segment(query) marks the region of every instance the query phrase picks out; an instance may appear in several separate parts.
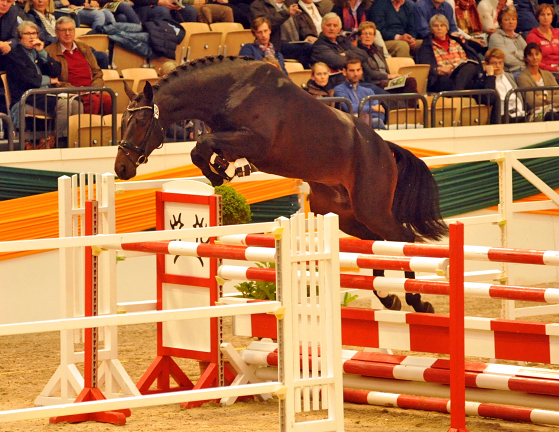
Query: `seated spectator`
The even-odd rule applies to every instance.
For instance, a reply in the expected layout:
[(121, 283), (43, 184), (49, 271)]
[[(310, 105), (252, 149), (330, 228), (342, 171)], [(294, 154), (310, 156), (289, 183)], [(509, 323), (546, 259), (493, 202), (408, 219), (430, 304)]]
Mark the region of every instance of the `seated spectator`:
[(559, 71), (559, 30), (551, 27), (553, 19), (555, 15), (555, 11), (552, 5), (546, 4), (541, 4), (536, 11), (536, 17), (539, 23), (538, 27), (532, 29), (526, 38), (526, 43), (534, 42), (540, 46), (542, 54), (542, 60), (539, 67), (544, 70), (550, 71), (557, 78)]
[[(485, 56), (486, 64), (492, 66), (495, 79), (495, 87), (501, 99), (501, 116), (504, 116), (505, 112), (505, 97), (509, 91), (518, 87), (514, 77), (510, 72), (505, 72), (505, 54), (499, 49), (494, 48), (488, 50)], [(509, 123), (524, 122), (524, 118), (523, 97), (518, 93), (512, 93), (507, 109), (509, 116)]]
[[(399, 77), (403, 75), (389, 73), (389, 68), (385, 59), (382, 49), (374, 43), (376, 30), (376, 25), (368, 20), (359, 25), (358, 32), (358, 47), (365, 51), (368, 56), (367, 63), (369, 67), (367, 70), (373, 75), (365, 77), (365, 81), (376, 85), (383, 89), (387, 86), (389, 80)], [(388, 90), (389, 93), (417, 93), (417, 83), (414, 77), (407, 77), (404, 87)], [(415, 107), (417, 101), (410, 99), (409, 102), (410, 107)]]
[[(367, 62), (368, 58), (367, 53), (353, 45), (349, 38), (340, 35), (341, 27), (341, 18), (336, 14), (332, 12), (324, 16), (322, 22), (322, 31), (317, 40), (313, 45), (311, 52), (311, 63), (322, 62), (327, 64), (331, 71), (331, 75), (330, 79), (335, 86), (345, 81), (342, 71), (346, 63), (349, 58), (359, 58), (366, 68), (368, 68)], [(373, 75), (368, 71), (368, 75)]]
[(417, 38), (423, 39), (430, 35), (430, 20), (435, 15), (442, 15), (448, 20), (448, 33), (453, 34), (457, 34), (458, 30), (454, 20), (454, 8), (449, 3), (444, 0), (419, 0), (414, 5), (415, 23)]
[(295, 22), (300, 39), (311, 43), (315, 42), (321, 32), (322, 13), (320, 3), (314, 3), (313, 0), (299, 0), (298, 5), (302, 12), (302, 13), (295, 15), (293, 18)]
[[(39, 39), (39, 29), (33, 22), (23, 21), (17, 28), (20, 40), (8, 54), (6, 60), (8, 66), (6, 71), (11, 98), (10, 116), (16, 128), (25, 128), (25, 125), (20, 125), (20, 104), (22, 95), (30, 89), (47, 88), (51, 86), (56, 86), (61, 69), (60, 63), (52, 58), (44, 49), (44, 42)], [(68, 124), (67, 120), (66, 103), (57, 104), (57, 97), (40, 94), (26, 98), (29, 113), (46, 113), (51, 116), (56, 114), (58, 141), (59, 147), (67, 147)], [(48, 147), (52, 148), (56, 145), (53, 138), (48, 140)], [(28, 142), (26, 148), (39, 148)], [(45, 146), (44, 137), (40, 147)], [(31, 107), (35, 105), (35, 110)]]
[[(215, 22), (234, 22), (233, 9), (223, 4), (219, 4), (208, 2), (205, 0), (184, 0), (184, 4), (189, 4), (195, 8), (197, 15), (197, 21), (209, 24)], [(226, 4), (228, 0), (221, 0)]]
[(276, 50), (281, 52), (285, 58), (298, 60), (305, 68), (310, 68), (309, 55), (312, 45), (311, 41), (302, 39), (298, 32), (298, 29), (294, 17), (302, 12), (297, 3), (292, 0), (254, 0), (250, 5), (252, 18), (265, 17), (270, 21), (271, 29), (271, 42)]
[(371, 0), (364, 0), (360, 1), (354, 0), (334, 0), (333, 5), (332, 12), (336, 13), (340, 18), (342, 22), (342, 34), (350, 38), (352, 41), (356, 41), (356, 35), (359, 24), (367, 20), (367, 12), (370, 8), (372, 4)]
[(523, 54), (526, 42), (521, 35), (515, 32), (518, 20), (518, 16), (514, 8), (505, 8), (499, 12), (498, 18), (499, 28), (490, 38), (488, 45), (489, 49), (499, 49), (505, 54), (505, 71), (510, 72), (517, 78), (520, 73), (524, 70), (525, 66)]
[(514, 7), (518, 15), (518, 25), (516, 31), (523, 34), (528, 32), (539, 25), (539, 24), (535, 16), (535, 12), (538, 5), (538, 0), (514, 0)]
[(434, 92), (470, 89), (494, 88), (494, 77), (487, 77), (483, 71), (483, 68), (474, 50), (465, 44), (457, 37), (448, 35), (449, 23), (446, 17), (442, 15), (434, 15), (430, 21), (431, 34), (424, 39), (416, 58), (417, 63), (431, 65), (428, 80), (428, 90)]
[(66, 6), (72, 9), (79, 7), (84, 7), (78, 10), (77, 14), (80, 20), (80, 23), (90, 27), (95, 30), (98, 26), (102, 27), (106, 24), (111, 24), (115, 22), (115, 19), (112, 13), (108, 10), (103, 10), (99, 9), (99, 3), (95, 0), (87, 1), (89, 0), (68, 0), (70, 5)]
[(254, 20), (252, 24), (251, 31), (255, 38), (254, 44), (245, 44), (241, 49), (239, 53), (240, 56), (249, 56), (261, 61), (267, 56), (271, 56), (277, 59), (283, 72), (287, 74), (285, 68), (283, 55), (278, 51), (270, 40), (271, 32), (271, 25), (269, 19), (265, 17), (259, 17)]
[(499, 27), (497, 19), (500, 11), (507, 6), (512, 6), (512, 0), (482, 0), (477, 4), (478, 11), (481, 21), (482, 30), (489, 35), (494, 34)]
[[(525, 48), (524, 53), (524, 60), (527, 66), (525, 70), (517, 77), (518, 88), (552, 86), (557, 86), (557, 81), (552, 73), (541, 68), (542, 58), (542, 50), (539, 44), (530, 41)], [(528, 91), (523, 93), (526, 103), (526, 109), (529, 113), (532, 119), (542, 117), (546, 120), (557, 120), (559, 116), (555, 111), (559, 106), (559, 86), (558, 90), (548, 91)]]
[[(369, 88), (364, 87), (359, 83), (363, 74), (363, 70), (360, 59), (355, 58), (347, 60), (346, 64), (343, 68), (343, 74), (346, 80), (334, 88), (334, 97), (344, 97), (350, 100), (353, 110), (354, 115), (358, 115), (359, 105), (362, 99), (368, 96), (374, 96), (375, 92)], [(385, 113), (385, 108), (376, 100), (365, 104), (362, 118), (375, 129), (387, 129), (384, 123)], [(345, 104), (341, 104), (342, 110), (346, 110)]]
[(469, 44), (479, 52), (481, 48), (486, 47), (487, 34), (484, 33), (482, 28), (481, 21), (476, 4), (475, 0), (457, 0), (455, 7), (455, 16), (459, 34), (467, 40), (477, 44), (475, 45)]
[(159, 76), (162, 77), (168, 74), (174, 70), (178, 66), (177, 62), (171, 60), (162, 64), (159, 71)]
[(407, 57), (414, 56), (422, 41), (416, 39), (417, 35), (415, 21), (414, 3), (410, 0), (375, 0), (372, 7), (368, 12), (368, 21), (373, 22), (377, 25), (377, 29), (382, 35), (389, 53), (395, 57)]
[(126, 0), (99, 0), (99, 5), (105, 10), (109, 10), (114, 16), (115, 21), (118, 22), (141, 24), (140, 20), (133, 7), (131, 3)]
[[(45, 42), (45, 47), (57, 41), (55, 30), (55, 22), (56, 22), (53, 9), (54, 5), (52, 1), (48, 0), (27, 0), (24, 10), (27, 14), (29, 20), (33, 22), (38, 26), (41, 39)], [(92, 49), (94, 55), (101, 68), (108, 68), (109, 60), (107, 53), (96, 51)]]
[(134, 0), (134, 9), (139, 18), (142, 23), (152, 20), (156, 21), (161, 20), (173, 20), (177, 22), (193, 22), (197, 21), (197, 13), (193, 6), (187, 4), (179, 5), (177, 1), (173, 0)]
[(319, 98), (322, 97), (332, 97), (334, 94), (334, 87), (331, 83), (329, 79), (330, 75), (330, 71), (327, 65), (321, 62), (316, 62), (311, 68), (311, 78), (306, 85), (305, 90), (312, 95)]
[(6, 56), (17, 43), (19, 38), (17, 30), (18, 22), (18, 11), (17, 7), (12, 7), (14, 0), (0, 0), (0, 70), (6, 70)]
[[(70, 17), (61, 17), (56, 22), (56, 29), (57, 41), (46, 48), (46, 51), (56, 60), (61, 63), (61, 72), (59, 76), (62, 85), (77, 87), (104, 86), (103, 74), (89, 48), (86, 44), (75, 40), (75, 23)], [(90, 94), (80, 97), (83, 104), (85, 113), (106, 115), (112, 113), (112, 108), (111, 97), (107, 92)]]

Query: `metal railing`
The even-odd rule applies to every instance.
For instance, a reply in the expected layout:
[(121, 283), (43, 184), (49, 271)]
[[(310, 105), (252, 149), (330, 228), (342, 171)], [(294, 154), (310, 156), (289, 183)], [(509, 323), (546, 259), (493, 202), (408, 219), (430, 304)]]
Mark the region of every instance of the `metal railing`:
[[(512, 97), (516, 95), (516, 113), (520, 112), (518, 108), (523, 108), (524, 112), (524, 116), (512, 116), (509, 109), (505, 109), (503, 119), (503, 123), (508, 123), (512, 121), (520, 121), (529, 122), (555, 120), (559, 120), (559, 86), (543, 86), (541, 87), (526, 87), (509, 90), (505, 96), (504, 107), (508, 108)], [(533, 107), (527, 104), (528, 94), (533, 98)], [(523, 103), (519, 106), (520, 99)], [(538, 100), (538, 95), (541, 100)]]
[[(477, 90), (443, 91), (434, 95), (431, 105), (431, 127), (450, 126), (470, 126), (486, 124), (490, 123), (495, 124), (501, 123), (501, 117), (500, 98), (498, 92), (493, 89), (479, 89)], [(438, 101), (442, 102), (441, 107)]]
[[(77, 128), (77, 141), (69, 143), (70, 131), (68, 129), (68, 147), (77, 147), (97, 145), (102, 145), (105, 141), (103, 137), (103, 129), (110, 129), (110, 136), (109, 145), (117, 145), (117, 101), (115, 92), (110, 87), (75, 87), (31, 89), (24, 93), (21, 99), (19, 118), (20, 122), (19, 133), (19, 148), (24, 150), (26, 130), (26, 119), (30, 119), (33, 148), (37, 148), (37, 137), (43, 136), (45, 142), (54, 135), (54, 147), (59, 147), (58, 125), (61, 121), (65, 121), (68, 126), (70, 117), (74, 114), (79, 114)], [(102, 97), (105, 92), (111, 97), (111, 125), (95, 124), (92, 120), (92, 103), (89, 104), (89, 112), (84, 113), (81, 104), (81, 98), (94, 93), (101, 95), (100, 110), (99, 114), (102, 118), (104, 114), (103, 109)], [(57, 110), (48, 110), (48, 96), (56, 98), (57, 106), (65, 107), (58, 103), (64, 100), (67, 105), (65, 118), (55, 115)], [(89, 116), (88, 135), (90, 139), (88, 143), (82, 143), (81, 137), (82, 125), (82, 115)], [(100, 127), (101, 137), (99, 142), (93, 136), (93, 129)], [(43, 106), (37, 106), (37, 95), (45, 95)], [(44, 129), (39, 132), (37, 126), (39, 121), (43, 122)], [(74, 100), (78, 105), (77, 112), (73, 113)], [(49, 133), (49, 128), (54, 125), (54, 133)], [(27, 104), (28, 100), (32, 103)]]
[[(320, 98), (317, 98), (317, 100), (323, 103), (328, 104), (333, 104), (332, 106), (336, 108), (337, 109), (348, 112), (349, 114), (353, 115), (353, 108), (351, 103), (350, 100), (344, 97), (324, 97)], [(342, 104), (346, 105), (347, 110), (342, 110), (341, 105)]]
[[(368, 103), (368, 111), (372, 112), (373, 102), (378, 101), (385, 109), (385, 119), (384, 124), (390, 129), (403, 129), (423, 127), (427, 127), (428, 121), (428, 104), (426, 99), (423, 95), (416, 93), (403, 93), (399, 94), (383, 94), (367, 96), (360, 101), (358, 112), (358, 116), (363, 118)], [(409, 101), (415, 101), (414, 107), (409, 107)], [(372, 116), (369, 116), (369, 123), (372, 127)], [(417, 107), (418, 101), (422, 107)], [(379, 124), (377, 129), (381, 129)]]
[(4, 113), (0, 113), (0, 150), (3, 146), (7, 145), (9, 151), (14, 151), (14, 128), (13, 123), (9, 115)]

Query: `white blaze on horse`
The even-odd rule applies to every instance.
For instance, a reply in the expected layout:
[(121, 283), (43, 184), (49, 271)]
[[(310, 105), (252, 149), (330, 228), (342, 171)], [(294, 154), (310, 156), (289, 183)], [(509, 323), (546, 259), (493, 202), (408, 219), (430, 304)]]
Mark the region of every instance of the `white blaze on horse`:
[[(209, 57), (181, 65), (153, 86), (147, 83), (142, 93), (136, 95), (129, 91), (131, 102), (122, 119), (122, 137), (115, 163), (115, 172), (121, 180), (135, 177), (137, 167), (146, 162), (152, 151), (162, 145), (166, 128), (184, 119), (198, 119), (208, 125), (211, 131), (200, 136), (191, 154), (192, 161), (216, 187), (231, 178), (231, 162), (244, 158), (264, 172), (303, 180), (309, 183), (311, 191), (309, 197), (311, 211), (320, 214), (333, 212), (339, 215), (340, 229), (361, 239), (413, 242), (430, 239), (439, 240), (449, 232), (440, 215), (437, 185), (427, 166), (409, 151), (384, 140), (362, 120), (326, 106), (294, 84), (278, 69), (266, 63), (243, 57), (217, 58)], [(420, 300), (420, 295), (407, 293), (406, 300), (416, 311), (433, 312), (432, 305)], [(395, 307), (396, 296), (380, 299), (386, 307)]]

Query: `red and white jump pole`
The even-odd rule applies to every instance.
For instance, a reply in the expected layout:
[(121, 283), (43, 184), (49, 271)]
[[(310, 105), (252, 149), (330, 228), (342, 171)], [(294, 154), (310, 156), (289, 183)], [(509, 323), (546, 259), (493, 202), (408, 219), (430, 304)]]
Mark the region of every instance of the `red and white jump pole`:
[[(449, 245), (419, 244), (411, 243), (353, 239), (355, 238), (340, 238), (340, 252), (381, 255), (404, 256), (419, 256), (437, 258), (449, 258)], [(464, 245), (464, 256), (465, 260), (486, 261), (543, 265), (559, 265), (559, 251), (549, 251), (525, 249), (498, 248)], [(265, 234), (241, 234), (220, 237), (219, 242), (230, 245), (258, 246), (263, 247), (273, 247), (273, 237)]]

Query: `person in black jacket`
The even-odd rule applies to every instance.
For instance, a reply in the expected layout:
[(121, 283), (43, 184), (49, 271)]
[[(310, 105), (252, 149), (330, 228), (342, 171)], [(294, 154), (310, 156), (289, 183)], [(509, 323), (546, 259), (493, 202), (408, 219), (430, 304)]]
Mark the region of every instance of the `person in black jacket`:
[[(50, 57), (44, 49), (45, 44), (39, 37), (39, 29), (35, 24), (29, 21), (23, 21), (17, 28), (20, 41), (6, 56), (6, 70), (11, 99), (10, 115), (16, 128), (20, 128), (19, 119), (21, 97), (28, 89), (47, 88), (58, 83), (58, 76), (62, 70), (59, 62)], [(35, 105), (35, 109), (52, 115), (56, 112), (57, 101), (56, 97), (41, 94), (34, 97), (29, 97), (26, 101), (26, 105)], [(30, 113), (34, 108), (30, 107)]]
[(495, 88), (495, 77), (486, 75), (475, 51), (470, 47), (462, 42), (460, 38), (448, 34), (449, 30), (449, 23), (445, 15), (437, 14), (431, 18), (429, 24), (431, 32), (424, 40), (416, 55), (416, 63), (431, 65), (428, 80), (428, 91), (435, 92), (470, 89)]
[(18, 40), (17, 33), (17, 29), (18, 21), (17, 23), (18, 13), (17, 6), (14, 6), (14, 0), (0, 0), (0, 70), (6, 70), (6, 55), (14, 48)]

